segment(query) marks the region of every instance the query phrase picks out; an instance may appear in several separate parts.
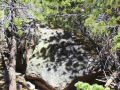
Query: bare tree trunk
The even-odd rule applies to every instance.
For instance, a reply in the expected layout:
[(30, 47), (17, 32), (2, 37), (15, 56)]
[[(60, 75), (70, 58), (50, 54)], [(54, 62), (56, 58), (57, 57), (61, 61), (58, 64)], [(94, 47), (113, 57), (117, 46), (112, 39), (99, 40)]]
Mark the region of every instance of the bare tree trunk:
[(14, 34), (12, 33), (15, 31), (16, 31), (14, 27), (14, 23), (15, 11), (15, 4), (16, 0), (11, 0), (10, 3), (10, 18), (11, 16), (10, 24), (11, 32), (10, 32), (12, 36), (9, 38), (11, 38), (10, 43), (10, 47), (11, 45), (10, 49), (10, 53), (9, 66), (8, 72), (9, 76), (9, 90), (16, 90), (17, 86), (16, 88), (16, 57), (17, 47), (16, 42), (17, 44), (16, 39), (16, 38)]
[(16, 74), (15, 70), (16, 64), (16, 43), (15, 36), (12, 36), (11, 45), (10, 58), (9, 67), (8, 71), (9, 77), (9, 90), (16, 90)]

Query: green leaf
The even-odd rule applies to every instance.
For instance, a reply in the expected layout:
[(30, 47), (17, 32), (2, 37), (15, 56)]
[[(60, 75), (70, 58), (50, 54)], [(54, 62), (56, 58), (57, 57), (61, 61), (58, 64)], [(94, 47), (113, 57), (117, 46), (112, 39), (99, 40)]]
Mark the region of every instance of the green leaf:
[(22, 19), (20, 18), (14, 18), (14, 24), (18, 26), (19, 28), (19, 30), (22, 24)]
[(42, 21), (45, 19), (45, 18), (46, 17), (41, 14), (37, 12), (34, 12), (35, 19)]
[(3, 28), (8, 28), (9, 24), (9, 21), (5, 21), (3, 25), (5, 27)]
[(78, 90), (111, 90), (109, 88), (105, 88), (101, 85), (96, 84), (90, 85), (90, 84), (78, 81), (75, 85), (75, 86), (77, 89)]
[(107, 4), (110, 5), (112, 5), (114, 0), (108, 0)]
[(25, 4), (28, 4), (32, 1), (30, 0), (23, 0), (21, 1)]
[(90, 86), (88, 83), (83, 83), (85, 84), (82, 84), (81, 88), (84, 90), (89, 90)]
[(20, 38), (24, 33), (22, 30), (18, 30), (17, 34)]
[(24, 18), (24, 22), (26, 23), (30, 22), (30, 20), (26, 18)]
[(113, 26), (117, 24), (117, 18), (115, 18), (114, 15), (108, 23), (109, 26)]
[(4, 17), (4, 10), (0, 10), (0, 19), (3, 19)]
[(120, 42), (120, 33), (117, 34), (119, 35), (116, 35), (113, 39), (114, 43)]
[(99, 14), (100, 13), (98, 9), (94, 9), (93, 12), (94, 16), (96, 16), (96, 18)]
[(88, 27), (94, 26), (95, 20), (94, 21), (95, 18), (92, 14), (91, 16), (88, 16), (90, 17), (85, 20), (85, 26), (90, 26)]
[(78, 90), (91, 90), (91, 86), (87, 83), (84, 83), (79, 81), (79, 82), (76, 83), (75, 86), (77, 89)]
[(77, 90), (80, 90), (82, 86), (83, 82), (78, 81), (75, 85), (76, 88), (77, 86)]
[(111, 9), (107, 9), (106, 12), (108, 14), (112, 14), (112, 10)]
[(104, 90), (104, 87), (101, 85), (94, 84), (93, 86), (92, 84), (92, 90)]
[(113, 47), (113, 51), (114, 50), (120, 49), (120, 42), (116, 43)]

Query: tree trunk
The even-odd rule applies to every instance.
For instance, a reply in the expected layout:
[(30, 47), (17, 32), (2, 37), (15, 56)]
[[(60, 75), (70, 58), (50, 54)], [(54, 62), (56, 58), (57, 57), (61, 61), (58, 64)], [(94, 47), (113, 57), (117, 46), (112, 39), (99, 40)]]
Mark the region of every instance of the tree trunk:
[(11, 42), (9, 42), (10, 44), (10, 51), (9, 66), (8, 72), (9, 76), (9, 90), (16, 90), (17, 86), (16, 88), (16, 57), (17, 47), (16, 42), (17, 44), (16, 39), (16, 38), (13, 32), (17, 31), (16, 30), (14, 27), (14, 23), (15, 11), (15, 4), (16, 0), (10, 0), (10, 26), (11, 32), (10, 32), (12, 36), (9, 38), (11, 38)]
[(15, 70), (16, 64), (16, 41), (15, 36), (12, 36), (11, 43), (10, 57), (9, 67), (8, 71), (9, 77), (9, 90), (16, 90), (16, 74)]

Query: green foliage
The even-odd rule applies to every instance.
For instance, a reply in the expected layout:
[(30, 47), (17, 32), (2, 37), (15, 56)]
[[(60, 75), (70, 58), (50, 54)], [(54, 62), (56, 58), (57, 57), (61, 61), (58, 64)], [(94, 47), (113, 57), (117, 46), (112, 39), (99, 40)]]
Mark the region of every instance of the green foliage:
[[(106, 36), (110, 36), (108, 35), (112, 32), (111, 31), (110, 29), (117, 26), (120, 19), (117, 9), (119, 8), (120, 0), (22, 0), (24, 4), (29, 6), (29, 4), (33, 4), (34, 7), (31, 9), (30, 10), (31, 14), (33, 15), (34, 19), (38, 20), (42, 22), (45, 22), (49, 27), (54, 28), (64, 28), (67, 30), (77, 30), (79, 29), (79, 25), (75, 22), (78, 22), (85, 27), (87, 32), (90, 32), (91, 37), (96, 38), (94, 37), (100, 36), (98, 37)], [(119, 46), (120, 44), (116, 42), (113, 48), (115, 49), (119, 48)]]
[(75, 86), (77, 89), (78, 90), (110, 90), (110, 88), (106, 87), (108, 88), (105, 88), (101, 85), (95, 84), (91, 85), (87, 83), (81, 82), (80, 81), (76, 83)]
[(14, 24), (19, 28), (17, 29), (21, 29), (22, 21), (22, 19), (20, 18), (14, 18)]
[(23, 0), (21, 1), (25, 4), (28, 4), (32, 1), (30, 0)]
[[(118, 0), (83, 0), (40, 0), (42, 1), (36, 0), (32, 0), (31, 3), (33, 3), (35, 5), (36, 9), (36, 11), (31, 10), (33, 12), (36, 19), (45, 22), (47, 22), (47, 25), (53, 28), (57, 28), (61, 27), (70, 30), (74, 30), (78, 28), (74, 25), (77, 24), (74, 22), (80, 22), (85, 25), (85, 27), (95, 35), (98, 35), (109, 34), (109, 27), (113, 27), (117, 25), (118, 17), (116, 14), (119, 13), (114, 11), (119, 7), (119, 5), (120, 1)], [(98, 21), (98, 18), (99, 20), (101, 14), (104, 14), (103, 19), (100, 20), (102, 21)], [(29, 0), (25, 1), (28, 2), (31, 1)], [(39, 12), (38, 12), (39, 10), (43, 10)], [(106, 18), (109, 17), (109, 19)]]
[[(80, 25), (86, 28), (86, 32), (90, 32), (91, 37), (98, 36), (109, 35), (110, 33), (110, 29), (117, 26), (120, 19), (120, 17), (117, 10), (118, 10), (120, 4), (120, 0), (18, 0), (15, 5), (16, 5), (17, 8), (15, 9), (21, 9), (21, 7), (27, 7), (26, 11), (27, 11), (30, 16), (31, 14), (32, 19), (34, 19), (44, 23), (48, 25), (49, 27), (54, 28), (64, 28), (71, 31), (80, 30)], [(28, 23), (29, 23), (29, 20), (27, 16), (25, 16), (23, 17), (18, 15), (18, 16), (14, 18), (14, 23), (20, 31), (21, 29), (22, 31), (22, 26), (23, 22)], [(9, 8), (5, 8), (3, 12), (2, 8), (0, 11), (0, 19), (3, 18), (4, 14), (5, 14), (8, 18), (10, 14), (9, 13), (10, 9)], [(10, 21), (9, 20), (4, 22), (4, 26), (6, 29), (9, 25)], [(115, 48), (118, 48), (119, 44), (115, 43), (116, 44)], [(8, 3), (10, 3), (10, 0), (7, 0)], [(4, 0), (0, 1), (3, 2)], [(23, 6), (20, 6), (21, 5)], [(22, 10), (21, 11), (22, 13)]]
[(110, 17), (112, 18), (108, 21), (108, 25), (110, 26), (114, 26), (117, 25), (117, 18), (113, 16), (114, 17)]
[(21, 30), (18, 30), (17, 34), (19, 37), (23, 37), (21, 36), (25, 33)]
[[(77, 0), (44, 0), (40, 2), (37, 2), (38, 5), (35, 4), (37, 3), (33, 2), (32, 3), (34, 4), (36, 8), (36, 11), (30, 10), (35, 14), (33, 14), (36, 19), (44, 22), (47, 22), (47, 25), (53, 28), (60, 27), (70, 29), (70, 28), (73, 29), (73, 27), (70, 27), (72, 26), (70, 25), (75, 26), (71, 24), (73, 24), (73, 19), (74, 21), (73, 17), (75, 18), (78, 16), (69, 16), (69, 14), (76, 14), (81, 12), (81, 9), (79, 5), (81, 4), (82, 0), (81, 1), (79, 0), (75, 1)], [(36, 6), (40, 6), (38, 7), (36, 7)], [(39, 11), (41, 12), (38, 12)]]
[(9, 24), (9, 21), (5, 21), (7, 22), (4, 22), (4, 28), (8, 28)]
[(4, 17), (4, 11), (2, 10), (0, 10), (0, 19), (3, 19)]
[[(100, 0), (102, 1), (98, 0), (100, 1), (96, 0), (86, 0), (86, 3), (90, 2), (91, 4), (91, 5), (90, 5), (85, 9), (89, 8), (89, 13), (87, 14), (91, 14), (86, 18), (84, 25), (89, 28), (92, 32), (98, 34), (96, 35), (100, 34), (104, 34), (108, 33), (108, 31), (109, 27), (113, 27), (117, 25), (118, 17), (117, 15), (116, 17), (117, 12), (114, 12), (115, 9), (119, 7), (119, 6), (116, 5), (116, 3), (120, 2), (119, 0), (114, 0), (116, 1), (112, 0), (106, 0), (104, 1)], [(100, 17), (101, 14), (104, 14), (103, 17)], [(91, 6), (92, 4), (94, 6), (94, 8)], [(100, 21), (99, 20), (98, 22), (99, 18), (101, 18)], [(109, 17), (109, 19), (106, 18)], [(116, 7), (113, 7), (114, 6)]]
[(114, 46), (113, 49), (114, 51), (118, 49), (120, 49), (120, 33), (117, 34), (119, 35), (116, 35), (113, 39)]

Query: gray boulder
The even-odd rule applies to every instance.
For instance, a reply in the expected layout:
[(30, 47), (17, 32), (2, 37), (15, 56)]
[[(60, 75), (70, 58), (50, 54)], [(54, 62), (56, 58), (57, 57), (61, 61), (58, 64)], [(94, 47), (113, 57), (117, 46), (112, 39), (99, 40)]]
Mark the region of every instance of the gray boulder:
[[(36, 46), (34, 51), (32, 52), (29, 63), (27, 67), (26, 76), (27, 78), (33, 80), (33, 83), (37, 83), (38, 86), (43, 87), (43, 88), (40, 89), (47, 90), (62, 90), (68, 86), (76, 77), (83, 76), (90, 66), (91, 62), (95, 59), (91, 56), (93, 55), (89, 52), (93, 52), (94, 50), (94, 48), (90, 42), (90, 41), (81, 35), (78, 37), (72, 32), (64, 31), (60, 29), (55, 30), (43, 28), (39, 30), (37, 34), (40, 36), (39, 40), (39, 44)], [(38, 85), (42, 83), (45, 83), (41, 86), (42, 85)], [(47, 86), (47, 88), (46, 88), (43, 86)], [(37, 82), (34, 81), (36, 80)]]

